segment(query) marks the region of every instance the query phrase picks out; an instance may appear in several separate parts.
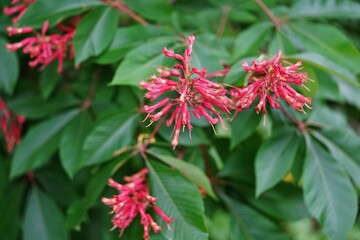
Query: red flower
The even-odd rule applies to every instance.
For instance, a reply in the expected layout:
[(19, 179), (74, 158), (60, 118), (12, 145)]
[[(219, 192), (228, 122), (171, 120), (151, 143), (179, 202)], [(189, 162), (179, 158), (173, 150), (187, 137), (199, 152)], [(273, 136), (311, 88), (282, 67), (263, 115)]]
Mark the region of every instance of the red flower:
[(150, 214), (146, 213), (147, 209), (152, 207), (156, 213), (160, 216), (170, 229), (170, 224), (173, 220), (173, 218), (166, 216), (160, 208), (156, 206), (156, 198), (149, 195), (149, 188), (146, 182), (146, 175), (149, 170), (145, 168), (131, 176), (123, 177), (127, 184), (120, 184), (109, 178), (109, 185), (119, 191), (119, 195), (115, 195), (111, 198), (102, 197), (102, 202), (107, 205), (112, 207), (114, 215), (112, 219), (113, 226), (112, 230), (119, 228), (120, 230), (120, 237), (124, 231), (139, 213), (141, 218), (141, 223), (143, 226), (144, 232), (143, 237), (145, 240), (149, 239), (149, 225), (156, 234), (163, 229), (155, 222)]
[(49, 26), (49, 22), (45, 21), (41, 33), (37, 33), (36, 31), (31, 28), (26, 27), (24, 28), (20, 28), (8, 27), (7, 29), (9, 36), (16, 34), (21, 34), (34, 33), (35, 36), (26, 38), (20, 42), (11, 44), (6, 44), (7, 49), (10, 51), (15, 51), (23, 47), (23, 53), (28, 53), (33, 60), (29, 62), (29, 67), (35, 67), (41, 64), (41, 70), (48, 65), (53, 61), (57, 59), (58, 61), (58, 73), (61, 73), (63, 68), (63, 62), (67, 55), (67, 51), (71, 55), (68, 57), (73, 58), (73, 46), (71, 41), (74, 36), (75, 32), (75, 26), (68, 27), (63, 25), (59, 25), (59, 29), (65, 32), (63, 35), (57, 34), (46, 35)]
[[(190, 118), (190, 111), (196, 118), (205, 117), (212, 126), (222, 120), (219, 110), (227, 113), (231, 105), (231, 101), (226, 95), (227, 92), (221, 84), (212, 82), (206, 79), (206, 69), (190, 68), (190, 59), (195, 38), (194, 36), (188, 36), (188, 47), (185, 51), (183, 56), (174, 53), (174, 51), (163, 48), (164, 56), (177, 59), (182, 64), (176, 64), (172, 69), (162, 68), (158, 69), (159, 76), (152, 75), (150, 81), (147, 82), (142, 80), (140, 84), (142, 88), (147, 90), (145, 97), (151, 100), (156, 100), (161, 97), (166, 93), (175, 92), (176, 97), (164, 97), (152, 106), (144, 105), (144, 111), (148, 113), (147, 118), (150, 118), (151, 122), (158, 121), (161, 117), (165, 117), (172, 109), (173, 111), (165, 124), (170, 127), (174, 122), (174, 128), (172, 145), (175, 149), (177, 145), (181, 128), (187, 127), (190, 133), (192, 129)], [(161, 110), (156, 113), (154, 112), (160, 108)]]
[(6, 107), (6, 104), (4, 100), (0, 99), (0, 126), (7, 144), (7, 152), (11, 153), (13, 151), (15, 144), (19, 144), (21, 140), (21, 134), (22, 126), (25, 121), (25, 117), (17, 115), (13, 115)]
[(22, 0), (22, 2), (22, 3), (16, 6), (15, 5), (20, 2), (21, 2), (21, 0), (12, 0), (11, 5), (13, 6), (9, 7), (4, 7), (3, 11), (5, 15), (9, 16), (11, 15), (18, 14), (17, 16), (12, 18), (12, 22), (15, 23), (24, 15), (29, 5), (33, 4), (36, 1), (34, 0)]
[(266, 113), (266, 102), (268, 101), (272, 108), (280, 108), (280, 105), (277, 101), (280, 97), (290, 104), (295, 110), (304, 111), (303, 107), (305, 106), (311, 108), (307, 105), (311, 103), (311, 98), (307, 98), (295, 91), (289, 84), (291, 84), (306, 87), (302, 84), (308, 80), (307, 73), (305, 72), (297, 72), (302, 64), (300, 60), (295, 64), (288, 63), (285, 67), (280, 60), (281, 56), (281, 51), (279, 51), (276, 57), (269, 61), (264, 60), (259, 63), (253, 61), (251, 67), (245, 62), (242, 63), (243, 67), (248, 73), (249, 84), (246, 87), (234, 89), (230, 92), (233, 97), (237, 111), (241, 111), (244, 109), (249, 108), (259, 94), (260, 100), (256, 107), (256, 112), (258, 113), (262, 110), (265, 115)]

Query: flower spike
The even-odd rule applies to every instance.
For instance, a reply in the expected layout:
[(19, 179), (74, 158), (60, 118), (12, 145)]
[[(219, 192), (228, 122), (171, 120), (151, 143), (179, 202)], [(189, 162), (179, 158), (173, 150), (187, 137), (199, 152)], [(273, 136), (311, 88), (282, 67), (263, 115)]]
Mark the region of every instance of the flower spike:
[(259, 102), (256, 106), (256, 112), (266, 114), (266, 103), (268, 102), (272, 108), (280, 108), (280, 105), (277, 101), (280, 97), (287, 102), (290, 106), (296, 110), (305, 112), (303, 108), (305, 106), (311, 108), (307, 105), (311, 103), (311, 97), (307, 98), (295, 91), (289, 84), (293, 84), (299, 86), (305, 86), (302, 84), (308, 80), (307, 73), (305, 72), (297, 72), (300, 68), (302, 64), (300, 60), (296, 64), (286, 63), (289, 64), (285, 67), (281, 61), (282, 52), (280, 50), (277, 55), (270, 61), (264, 60), (258, 63), (258, 62), (253, 61), (251, 66), (245, 62), (242, 63), (243, 68), (248, 72), (249, 85), (245, 87), (232, 89), (231, 94), (234, 100), (236, 111), (240, 112), (244, 109), (249, 108), (257, 97), (259, 96)]
[[(226, 96), (227, 92), (221, 84), (212, 82), (206, 79), (206, 69), (199, 69), (195, 67), (191, 68), (190, 64), (193, 47), (196, 36), (189, 36), (187, 39), (187, 47), (183, 55), (177, 54), (172, 50), (163, 47), (163, 52), (166, 57), (177, 59), (180, 63), (174, 65), (172, 69), (162, 68), (158, 68), (158, 75), (152, 75), (148, 81), (140, 80), (140, 87), (148, 91), (144, 96), (153, 101), (159, 99), (159, 101), (151, 106), (145, 105), (144, 110), (148, 115), (148, 117), (152, 122), (157, 121), (161, 118), (171, 114), (166, 123), (168, 127), (174, 124), (172, 146), (175, 148), (178, 144), (181, 129), (187, 128), (190, 134), (192, 129), (191, 120), (191, 112), (196, 118), (205, 117), (212, 126), (220, 121), (223, 122), (220, 112), (228, 112), (232, 107), (232, 101)], [(170, 92), (174, 92), (176, 96), (171, 98), (162, 96)], [(161, 108), (157, 113), (156, 111)]]

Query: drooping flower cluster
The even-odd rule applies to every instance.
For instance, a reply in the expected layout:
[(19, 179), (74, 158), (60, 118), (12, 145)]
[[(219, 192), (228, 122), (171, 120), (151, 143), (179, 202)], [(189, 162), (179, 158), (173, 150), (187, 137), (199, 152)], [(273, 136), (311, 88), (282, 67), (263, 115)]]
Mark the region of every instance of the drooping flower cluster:
[(150, 226), (156, 234), (163, 228), (157, 224), (149, 213), (145, 213), (147, 209), (152, 208), (160, 216), (170, 229), (170, 224), (174, 218), (166, 216), (160, 208), (156, 206), (156, 198), (150, 195), (149, 194), (149, 188), (146, 182), (146, 175), (149, 169), (145, 168), (133, 175), (124, 177), (126, 184), (120, 184), (109, 178), (109, 185), (119, 191), (119, 195), (115, 195), (111, 198), (102, 198), (102, 202), (107, 205), (112, 207), (112, 213), (114, 213), (112, 220), (113, 226), (112, 230), (119, 228), (120, 230), (120, 237), (124, 231), (139, 213), (144, 231), (143, 237), (145, 240), (149, 239)]
[[(36, 1), (34, 0), (12, 0), (11, 5), (11, 6), (4, 7), (3, 11), (5, 15), (9, 16), (12, 15), (17, 14), (17, 16), (12, 18), (12, 22), (14, 23), (18, 22), (20, 18), (24, 15), (29, 5), (33, 4)], [(18, 4), (19, 3), (21, 4)]]
[(297, 72), (300, 68), (302, 64), (300, 60), (295, 64), (288, 63), (285, 67), (281, 61), (281, 51), (271, 60), (269, 61), (264, 60), (258, 63), (253, 61), (251, 66), (244, 62), (242, 63), (243, 67), (248, 73), (249, 84), (245, 87), (241, 88), (236, 88), (231, 91), (231, 94), (234, 100), (235, 106), (237, 111), (241, 111), (244, 109), (249, 108), (258, 95), (260, 100), (256, 107), (256, 111), (258, 114), (261, 110), (266, 115), (266, 103), (268, 102), (272, 108), (280, 108), (280, 105), (277, 101), (280, 97), (286, 101), (290, 106), (296, 110), (303, 111), (304, 113), (304, 106), (311, 108), (307, 105), (311, 103), (311, 98), (307, 98), (297, 92), (289, 84), (306, 87), (302, 84), (308, 80), (307, 72)]
[(41, 33), (39, 33), (33, 29), (28, 27), (19, 28), (13, 27), (7, 27), (7, 29), (9, 36), (17, 34), (24, 34), (33, 33), (34, 36), (26, 38), (19, 42), (11, 44), (6, 44), (6, 48), (10, 51), (15, 51), (23, 47), (23, 53), (29, 54), (32, 61), (29, 62), (29, 66), (32, 67), (40, 66), (41, 70), (48, 65), (53, 61), (57, 59), (58, 61), (58, 67), (57, 72), (61, 73), (63, 69), (63, 62), (68, 54), (70, 59), (74, 58), (73, 57), (73, 49), (72, 40), (74, 36), (75, 32), (75, 27), (79, 19), (74, 20), (76, 21), (70, 22), (70, 26), (66, 26), (63, 24), (59, 24), (58, 27), (64, 34), (57, 34), (45, 35), (49, 27), (49, 22), (45, 21), (42, 28)]
[(11, 153), (13, 151), (15, 144), (19, 144), (21, 140), (21, 134), (22, 126), (26, 119), (22, 116), (12, 114), (7, 108), (4, 100), (0, 98), (0, 123), (1, 129), (5, 139), (7, 146), (7, 152)]
[[(158, 69), (159, 75), (152, 75), (149, 81), (140, 81), (140, 86), (148, 91), (144, 97), (154, 101), (161, 98), (158, 102), (151, 106), (145, 105), (143, 110), (148, 113), (147, 117), (153, 122), (157, 121), (161, 118), (164, 117), (173, 110), (165, 125), (169, 127), (174, 123), (173, 139), (171, 143), (174, 148), (178, 145), (178, 141), (181, 128), (187, 127), (190, 133), (192, 129), (190, 118), (190, 112), (197, 118), (205, 117), (212, 126), (220, 121), (223, 121), (219, 111), (226, 112), (231, 108), (231, 100), (226, 96), (227, 91), (221, 84), (209, 81), (206, 77), (206, 69), (190, 68), (190, 60), (195, 37), (190, 35), (188, 38), (188, 47), (185, 51), (183, 57), (175, 52), (166, 48), (162, 48), (166, 57), (177, 59), (182, 64), (176, 64), (172, 69), (162, 68)], [(168, 96), (168, 93), (175, 93), (176, 97)], [(160, 108), (163, 108), (159, 111), (156, 111)]]

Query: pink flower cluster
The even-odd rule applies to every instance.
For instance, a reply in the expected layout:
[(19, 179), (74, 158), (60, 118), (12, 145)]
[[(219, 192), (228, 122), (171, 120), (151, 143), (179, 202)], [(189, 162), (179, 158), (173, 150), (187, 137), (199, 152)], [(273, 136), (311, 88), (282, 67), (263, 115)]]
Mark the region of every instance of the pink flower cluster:
[[(167, 48), (163, 48), (164, 55), (170, 58), (174, 58), (182, 63), (174, 65), (173, 69), (162, 68), (158, 69), (159, 75), (152, 75), (149, 81), (140, 80), (140, 86), (147, 91), (145, 97), (151, 100), (156, 100), (162, 98), (158, 102), (151, 106), (145, 105), (143, 110), (148, 114), (146, 118), (150, 118), (151, 123), (157, 121), (161, 118), (165, 118), (171, 110), (173, 110), (166, 122), (167, 127), (174, 124), (173, 139), (171, 143), (174, 148), (178, 145), (179, 136), (181, 128), (187, 128), (191, 134), (192, 127), (190, 119), (190, 112), (197, 118), (204, 117), (212, 126), (222, 120), (223, 121), (219, 111), (226, 112), (232, 107), (232, 101), (226, 96), (227, 91), (221, 84), (209, 81), (206, 77), (206, 69), (191, 68), (190, 64), (190, 60), (195, 37), (190, 35), (187, 40), (188, 47), (182, 56)], [(174, 93), (176, 96), (170, 96), (169, 94)]]
[[(20, 18), (24, 15), (29, 5), (33, 4), (36, 1), (34, 0), (12, 0), (11, 5), (13, 6), (8, 7), (4, 7), (3, 11), (5, 15), (10, 16), (10, 15), (19, 14), (15, 17), (13, 17), (12, 22), (14, 23), (18, 22)], [(19, 3), (21, 4), (18, 4)]]
[(21, 140), (21, 134), (22, 126), (25, 121), (25, 117), (13, 114), (7, 109), (6, 104), (4, 100), (0, 98), (0, 126), (4, 136), (7, 146), (7, 152), (11, 153), (13, 151), (15, 144), (19, 144)]
[(268, 61), (265, 60), (258, 63), (253, 61), (251, 66), (244, 62), (243, 67), (248, 73), (249, 84), (245, 87), (232, 89), (231, 94), (234, 100), (236, 111), (241, 111), (244, 109), (249, 108), (258, 95), (260, 100), (256, 107), (256, 111), (258, 114), (261, 110), (266, 115), (266, 103), (268, 102), (272, 108), (280, 108), (280, 105), (277, 101), (280, 97), (286, 101), (295, 110), (304, 111), (303, 106), (310, 108), (308, 104), (311, 104), (311, 98), (307, 98), (300, 94), (288, 84), (292, 84), (306, 87), (302, 84), (308, 80), (307, 72), (297, 72), (300, 68), (302, 64), (300, 60), (295, 64), (288, 63), (285, 67), (280, 60), (282, 54), (280, 50), (277, 55), (272, 60)]
[(35, 67), (40, 65), (41, 70), (52, 62), (57, 59), (58, 61), (58, 73), (61, 73), (63, 69), (63, 62), (69, 52), (69, 58), (72, 59), (73, 57), (73, 49), (72, 40), (74, 36), (75, 32), (75, 26), (78, 20), (77, 20), (69, 26), (62, 25), (64, 24), (59, 24), (58, 28), (64, 33), (62, 34), (56, 34), (46, 35), (49, 26), (49, 22), (45, 21), (42, 28), (41, 33), (36, 32), (35, 30), (29, 27), (18, 28), (14, 27), (7, 27), (7, 29), (9, 36), (17, 34), (24, 34), (33, 33), (34, 36), (26, 38), (19, 42), (11, 44), (6, 44), (6, 48), (10, 51), (15, 51), (23, 47), (23, 53), (29, 54), (32, 61), (28, 62), (30, 67)]
[(115, 195), (111, 198), (102, 198), (102, 202), (107, 205), (112, 207), (112, 213), (114, 213), (112, 220), (113, 226), (112, 230), (119, 228), (120, 230), (120, 237), (124, 231), (139, 213), (141, 218), (141, 223), (143, 226), (144, 232), (143, 237), (145, 240), (149, 239), (149, 227), (151, 227), (156, 234), (163, 228), (157, 224), (149, 213), (145, 213), (147, 209), (152, 208), (160, 216), (170, 229), (170, 224), (174, 218), (166, 216), (160, 208), (156, 206), (156, 198), (150, 195), (149, 194), (149, 188), (146, 182), (146, 175), (149, 169), (145, 168), (133, 175), (124, 177), (126, 184), (120, 184), (109, 178), (109, 185), (119, 191), (119, 195)]

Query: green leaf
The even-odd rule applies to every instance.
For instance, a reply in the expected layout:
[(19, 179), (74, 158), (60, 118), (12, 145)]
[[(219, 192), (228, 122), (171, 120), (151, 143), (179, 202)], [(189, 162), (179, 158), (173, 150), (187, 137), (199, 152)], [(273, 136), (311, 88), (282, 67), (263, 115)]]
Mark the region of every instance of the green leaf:
[(162, 51), (162, 48), (168, 45), (174, 46), (173, 44), (175, 40), (173, 39), (160, 39), (153, 42), (146, 43), (136, 48), (128, 54), (118, 67), (112, 80), (110, 84), (113, 85), (130, 85), (137, 86), (140, 80), (149, 78), (151, 74), (155, 74), (158, 67), (163, 66), (169, 66), (173, 61), (170, 59), (165, 57)]
[(166, 156), (152, 152), (150, 152), (153, 156), (157, 158), (163, 162), (171, 166), (179, 171), (187, 178), (201, 187), (206, 190), (206, 191), (211, 197), (216, 198), (211, 186), (211, 184), (208, 178), (201, 169), (194, 165), (190, 163), (183, 161), (171, 156)]
[(62, 131), (65, 126), (80, 113), (80, 110), (76, 109), (67, 112), (43, 122), (30, 129), (26, 136), (23, 138), (21, 143), (15, 150), (14, 156), (11, 167), (10, 175), (12, 178), (24, 173), (29, 170), (37, 168), (49, 160), (51, 156), (57, 149), (61, 134)]
[(341, 20), (346, 19), (360, 19), (360, 4), (357, 2), (346, 0), (334, 0), (330, 1), (326, 0), (303, 0), (301, 1), (295, 1), (290, 9), (289, 16), (293, 18), (300, 18), (333, 19), (337, 19)]
[(358, 83), (355, 75), (353, 74), (347, 69), (323, 56), (319, 54), (315, 53), (305, 52), (307, 53), (303, 53), (294, 55), (287, 57), (290, 59), (298, 59), (304, 61), (304, 62), (314, 66), (324, 71), (334, 75), (344, 80), (351, 85), (360, 88), (360, 84)]
[(221, 61), (227, 58), (227, 49), (225, 48), (225, 44), (221, 41), (215, 35), (211, 34), (205, 34), (197, 36), (192, 52), (191, 61), (191, 66), (200, 69), (206, 68), (208, 73), (214, 72), (223, 69)]
[(270, 42), (268, 50), (268, 54), (275, 55), (277, 54), (280, 49), (284, 55), (294, 54), (297, 53), (297, 49), (296, 48), (287, 36), (281, 31), (276, 31), (271, 42)]
[(25, 212), (24, 222), (24, 226), (23, 239), (26, 240), (62, 240), (69, 239), (66, 230), (65, 232), (64, 223), (65, 223), (63, 214), (59, 208), (54, 201), (42, 192), (37, 187), (33, 187), (29, 195)]
[(98, 57), (96, 61), (101, 64), (107, 64), (116, 62), (125, 57), (128, 52), (137, 47), (147, 42), (151, 41), (155, 41), (162, 38), (174, 38), (172, 33), (159, 26), (155, 26), (149, 25), (145, 26), (139, 25), (131, 26), (122, 27), (117, 29), (112, 42), (102, 55)]
[(176, 171), (150, 160), (146, 162), (149, 169), (149, 182), (152, 195), (157, 197), (157, 206), (163, 210), (166, 215), (174, 218), (174, 220), (171, 224), (172, 231), (168, 230), (162, 220), (157, 221), (163, 228), (161, 234), (167, 239), (187, 240), (190, 239), (204, 240), (208, 239), (207, 229), (204, 223), (204, 207), (200, 193), (196, 186)]
[(20, 232), (21, 220), (20, 216), (22, 203), (25, 191), (25, 186), (24, 182), (11, 182), (3, 192), (1, 188), (0, 203), (0, 211), (1, 215), (0, 220), (0, 239), (10, 240), (14, 239), (18, 239), (18, 236)]
[(61, 78), (61, 77), (57, 72), (57, 65), (53, 63), (46, 67), (41, 74), (40, 78), (41, 92), (43, 99), (47, 100), (55, 89)]
[(0, 36), (0, 54), (1, 58), (0, 65), (0, 91), (2, 90), (7, 93), (11, 95), (13, 92), (17, 82), (19, 74), (19, 65), (17, 57), (15, 53), (11, 52), (8, 51), (5, 47), (6, 41), (2, 38)]
[(257, 114), (256, 113), (254, 109), (248, 109), (250, 110), (241, 111), (243, 112), (237, 114), (239, 115), (235, 117), (230, 124), (231, 130), (231, 136), (232, 136), (230, 140), (231, 144), (230, 148), (232, 149), (235, 147), (242, 141), (249, 137), (255, 130), (259, 124), (261, 117)]
[(34, 92), (30, 92), (8, 101), (7, 104), (10, 109), (20, 115), (24, 116), (28, 119), (35, 119), (42, 118), (47, 116), (58, 112), (64, 109), (78, 105), (80, 105), (80, 101), (71, 95), (67, 95), (65, 94), (59, 93), (47, 100), (45, 100), (41, 97), (40, 93)]
[(135, 129), (139, 121), (137, 115), (132, 115), (128, 113), (116, 113), (102, 120), (91, 132), (86, 139), (83, 146), (82, 157), (82, 163), (86, 166), (97, 164), (111, 159), (114, 151), (128, 146), (133, 141), (133, 137)]
[(75, 64), (77, 65), (93, 56), (98, 56), (108, 47), (112, 40), (115, 33), (119, 17), (119, 16), (115, 9), (108, 7), (102, 7), (94, 10), (85, 16), (80, 22), (76, 28), (76, 32), (73, 40), (74, 48)]
[[(191, 139), (190, 136), (187, 132), (181, 133), (180, 132), (179, 141), (179, 145), (186, 146), (197, 146), (203, 144), (209, 144), (209, 141), (204, 132), (203, 129), (199, 128), (193, 128), (191, 132)], [(172, 134), (173, 128), (172, 126), (168, 127), (164, 125), (162, 125), (159, 130), (159, 134), (168, 142), (170, 143), (172, 140)]]
[(343, 167), (351, 177), (355, 184), (360, 190), (360, 138), (350, 130), (346, 128), (335, 128), (333, 129), (320, 132), (314, 131), (313, 130), (312, 135), (325, 145), (339, 165), (343, 166)]
[(52, 1), (46, 0), (38, 0), (29, 6), (27, 10), (20, 20), (18, 25), (25, 26), (29, 26), (37, 28), (41, 28), (45, 20), (49, 21), (52, 27), (57, 24), (57, 23), (70, 16), (78, 15), (80, 13), (88, 10), (97, 6), (103, 5), (100, 1), (96, 0), (78, 0), (76, 1), (70, 0)]
[(86, 137), (89, 133), (92, 120), (87, 112), (83, 112), (78, 116), (69, 124), (65, 128), (60, 141), (60, 157), (61, 163), (66, 172), (71, 179), (79, 169), (82, 164), (81, 160), (82, 160), (81, 156), (82, 150), (83, 145)]
[(289, 31), (295, 36), (297, 40), (306, 50), (323, 55), (326, 59), (332, 59), (336, 60), (336, 63), (349, 71), (354, 74), (360, 73), (359, 67), (360, 63), (360, 53), (350, 40), (338, 29), (330, 25), (309, 23), (292, 23), (289, 28)]
[(247, 58), (241, 59), (235, 63), (233, 65), (224, 80), (224, 83), (231, 84), (235, 84), (235, 82), (237, 86), (243, 86), (247, 84), (247, 80), (245, 76), (246, 75), (246, 71), (243, 68), (242, 63), (245, 62), (251, 63), (251, 61), (255, 58), (253, 57), (249, 57)]
[(284, 176), (290, 169), (295, 159), (300, 140), (297, 134), (296, 129), (283, 129), (283, 130), (272, 136), (263, 143), (260, 148), (256, 156), (255, 162), (256, 184), (256, 195), (257, 197), (263, 192), (277, 184)]
[(284, 233), (279, 226), (265, 216), (250, 207), (227, 196), (221, 193), (221, 198), (222, 198), (229, 211), (233, 216), (233, 230), (231, 235), (233, 240), (253, 240), (274, 239), (278, 240), (289, 239)]
[(263, 193), (259, 198), (255, 199), (252, 194), (246, 194), (245, 198), (250, 204), (273, 218), (282, 221), (295, 221), (306, 218), (310, 218), (307, 209), (303, 200), (303, 195), (301, 189), (298, 188), (291, 184), (284, 183), (282, 182), (270, 190)]
[(357, 199), (355, 190), (348, 177), (337, 163), (335, 159), (318, 143), (308, 136), (306, 137), (307, 151), (307, 155), (305, 161), (302, 178), (303, 182), (304, 198), (310, 214), (318, 220), (324, 232), (328, 235), (329, 239), (344, 239), (354, 223), (357, 210)]
[(168, 23), (170, 19), (170, 16), (173, 10), (172, 6), (170, 1), (166, 0), (138, 0), (136, 1), (128, 0), (123, 1), (130, 7), (130, 9), (134, 11), (139, 15), (144, 18), (150, 19), (155, 21), (158, 22)]
[(78, 228), (81, 223), (87, 219), (87, 212), (91, 206), (95, 204), (97, 200), (100, 201), (99, 197), (106, 185), (108, 180), (114, 173), (118, 169), (124, 165), (129, 159), (129, 155), (122, 155), (112, 161), (107, 163), (100, 168), (90, 177), (87, 185), (85, 188), (85, 194), (83, 198), (78, 201), (74, 202), (69, 208), (67, 212), (66, 225), (67, 229), (73, 229)]
[(262, 46), (264, 44), (272, 30), (273, 24), (269, 22), (264, 22), (266, 23), (260, 23), (252, 25), (252, 26), (245, 30), (240, 32), (236, 38), (234, 44), (234, 55), (237, 59), (246, 55), (248, 56), (252, 54), (253, 53), (259, 53), (258, 48)]
[(337, 77), (333, 76), (332, 77), (332, 78), (337, 84), (338, 85), (341, 96), (349, 103), (354, 106), (358, 109), (360, 109), (359, 93), (360, 84), (357, 84), (355, 89), (353, 86), (355, 85), (349, 82), (341, 81), (343, 80)]

